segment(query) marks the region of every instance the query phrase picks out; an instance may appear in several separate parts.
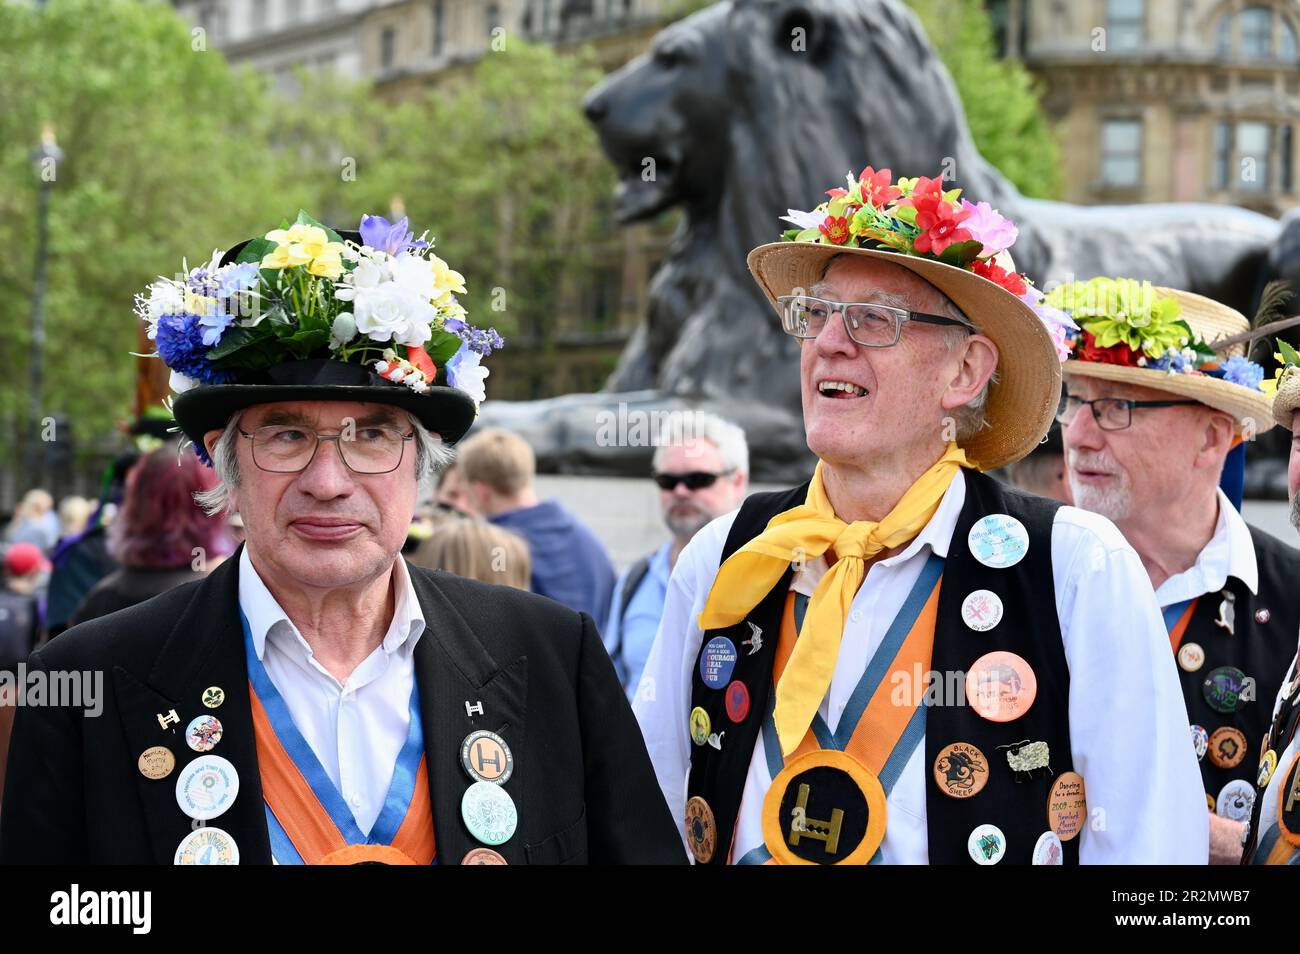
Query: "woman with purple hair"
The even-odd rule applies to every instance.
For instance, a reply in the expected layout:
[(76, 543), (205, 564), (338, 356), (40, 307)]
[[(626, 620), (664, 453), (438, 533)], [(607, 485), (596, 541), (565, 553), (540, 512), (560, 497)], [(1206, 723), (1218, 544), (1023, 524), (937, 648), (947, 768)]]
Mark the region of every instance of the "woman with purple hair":
[(121, 567), (100, 581), (87, 596), (70, 621), (74, 625), (144, 601), (184, 583), (200, 579), (234, 548), (223, 517), (210, 517), (195, 503), (193, 494), (211, 489), (217, 481), (212, 471), (188, 453), (178, 459), (174, 449), (162, 448), (139, 459), (128, 475), (123, 506), (109, 529), (109, 549)]

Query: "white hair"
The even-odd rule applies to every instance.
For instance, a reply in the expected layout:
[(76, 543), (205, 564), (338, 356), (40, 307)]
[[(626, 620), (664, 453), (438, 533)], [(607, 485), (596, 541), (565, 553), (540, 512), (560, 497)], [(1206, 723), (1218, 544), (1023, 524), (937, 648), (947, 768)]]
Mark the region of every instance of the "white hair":
[[(241, 478), (237, 452), (237, 443), (240, 437), (238, 414), (231, 416), (210, 455), (218, 483), (211, 489), (194, 493), (195, 502), (210, 516), (214, 516), (230, 508), (232, 490), (239, 486)], [(435, 477), (454, 461), (455, 451), (436, 437), (413, 416), (408, 414), (408, 418), (413, 428), (416, 453), (416, 477), (421, 493), (431, 492)]]
[(749, 473), (749, 454), (745, 433), (739, 426), (711, 413), (703, 411), (685, 411), (678, 413), (669, 413), (663, 421), (656, 442), (652, 466), (658, 472), (667, 448), (682, 445), (691, 440), (707, 440), (718, 449), (724, 470)]

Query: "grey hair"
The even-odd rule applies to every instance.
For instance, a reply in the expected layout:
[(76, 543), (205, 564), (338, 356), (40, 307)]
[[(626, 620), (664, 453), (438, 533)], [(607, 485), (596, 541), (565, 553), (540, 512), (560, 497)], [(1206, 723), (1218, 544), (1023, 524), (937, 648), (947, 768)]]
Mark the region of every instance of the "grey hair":
[[(979, 393), (970, 401), (952, 410), (951, 415), (955, 432), (955, 440), (959, 444), (972, 438), (988, 427), (987, 410), (988, 397), (991, 387), (999, 381), (996, 368)], [(940, 329), (942, 337), (950, 352), (960, 347), (968, 340), (970, 332), (978, 334), (980, 329), (950, 298), (935, 286), (931, 286), (938, 300), (935, 313), (961, 322), (971, 330), (953, 327), (944, 327)], [(907, 310), (916, 310), (915, 302), (904, 295), (881, 291), (874, 296), (879, 303)], [(812, 287), (810, 294), (819, 297), (829, 293), (831, 287), (823, 280)], [(845, 256), (836, 256), (831, 263), (836, 261)]]
[[(232, 490), (240, 485), (241, 477), (236, 445), (240, 437), (239, 415), (232, 415), (210, 455), (218, 483), (210, 490), (197, 492), (193, 495), (196, 502), (210, 517), (230, 509)], [(436, 437), (413, 416), (408, 414), (408, 418), (413, 428), (416, 453), (416, 476), (421, 494), (431, 492), (436, 476), (454, 461), (456, 451)]]
[(724, 468), (729, 471), (749, 472), (749, 453), (745, 433), (739, 426), (709, 412), (691, 410), (667, 415), (663, 421), (658, 435), (652, 465), (656, 471), (660, 468), (666, 449), (693, 440), (707, 440), (718, 449)]

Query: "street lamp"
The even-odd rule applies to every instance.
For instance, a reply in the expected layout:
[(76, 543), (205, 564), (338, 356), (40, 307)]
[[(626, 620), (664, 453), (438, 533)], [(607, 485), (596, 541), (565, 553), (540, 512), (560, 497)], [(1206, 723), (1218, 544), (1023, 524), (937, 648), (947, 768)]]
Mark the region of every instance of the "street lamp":
[(57, 174), (57, 166), (65, 156), (57, 145), (53, 126), (47, 123), (43, 128), (40, 145), (31, 153), (40, 183), (38, 192), (36, 253), (32, 308), (31, 385), (30, 413), (32, 428), (28, 445), (28, 471), (34, 487), (43, 484), (45, 455), (41, 450), (41, 440), (43, 357), (45, 339), (44, 316), (44, 302), (48, 253), (48, 216), (50, 196)]

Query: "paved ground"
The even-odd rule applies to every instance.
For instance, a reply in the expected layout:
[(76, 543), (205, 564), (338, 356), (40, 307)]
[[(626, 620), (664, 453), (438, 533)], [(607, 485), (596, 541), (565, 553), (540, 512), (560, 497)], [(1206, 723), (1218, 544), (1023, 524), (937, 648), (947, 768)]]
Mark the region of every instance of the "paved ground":
[[(536, 480), (540, 498), (555, 497), (584, 520), (602, 540), (620, 569), (661, 544), (668, 537), (659, 516), (656, 487), (647, 479), (542, 475)], [(1300, 537), (1289, 525), (1287, 503), (1279, 501), (1246, 501), (1245, 519), (1290, 544), (1300, 544)], [(779, 489), (771, 485), (754, 485), (751, 491)]]

